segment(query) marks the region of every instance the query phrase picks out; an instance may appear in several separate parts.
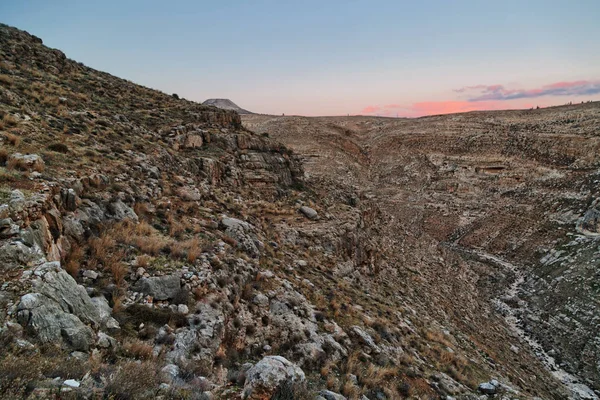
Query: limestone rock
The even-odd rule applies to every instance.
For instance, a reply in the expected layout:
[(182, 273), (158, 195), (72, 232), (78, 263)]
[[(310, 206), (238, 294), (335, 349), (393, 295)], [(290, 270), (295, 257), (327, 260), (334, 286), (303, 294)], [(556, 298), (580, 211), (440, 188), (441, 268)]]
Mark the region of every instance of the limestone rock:
[(23, 169), (41, 171), (45, 168), (45, 162), (39, 155), (35, 154), (28, 154), (24, 155), (20, 153), (14, 153), (9, 155), (7, 161), (7, 165), (14, 163), (18, 168)]
[(285, 358), (280, 356), (267, 356), (260, 361), (248, 370), (243, 392), (242, 399), (261, 399), (268, 398), (283, 384), (289, 382), (301, 382), (305, 380), (305, 374), (300, 368)]
[(346, 400), (348, 399), (344, 396), (340, 394), (327, 390), (321, 390), (319, 393), (320, 396), (327, 400)]
[(319, 216), (318, 215), (317, 211), (310, 207), (306, 206), (302, 206), (299, 210), (300, 212), (308, 218), (313, 220), (317, 218)]
[(134, 290), (151, 296), (157, 300), (165, 300), (174, 298), (181, 288), (180, 279), (180, 275), (168, 275), (166, 276), (161, 276), (145, 278), (141, 278), (133, 287)]

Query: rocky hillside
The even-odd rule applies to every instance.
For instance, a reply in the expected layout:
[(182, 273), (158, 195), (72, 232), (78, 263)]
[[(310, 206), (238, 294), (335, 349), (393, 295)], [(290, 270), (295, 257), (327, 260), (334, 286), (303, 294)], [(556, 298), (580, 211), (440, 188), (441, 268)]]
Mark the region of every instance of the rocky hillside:
[[(384, 221), (377, 234), (381, 274), (389, 274), (382, 286), (392, 281), (405, 297), (435, 310), (437, 321), (452, 321), (461, 332), (494, 349), (496, 365), (514, 364), (511, 355), (532, 351), (558, 379), (567, 383), (570, 398), (597, 398), (590, 388), (600, 390), (600, 349), (597, 338), (599, 293), (597, 285), (598, 251), (599, 145), (600, 103), (535, 110), (502, 112), (481, 112), (414, 119), (393, 119), (362, 117), (320, 118), (249, 116), (243, 118), (244, 125), (282, 141), (303, 156), (307, 173), (313, 182), (320, 182), (323, 192), (339, 186), (355, 190), (357, 198), (367, 198), (376, 203)], [(495, 314), (505, 316), (505, 323), (493, 320)], [(527, 380), (531, 375), (523, 371), (517, 380)]]
[(227, 110), (231, 110), (236, 112), (239, 114), (252, 114), (252, 112), (246, 110), (239, 107), (235, 103), (228, 99), (209, 99), (205, 101), (204, 100), (203, 105), (214, 106), (221, 109)]
[[(494, 305), (518, 275), (507, 262), (490, 258), (493, 254), (525, 260), (539, 260), (533, 249), (553, 236), (563, 237), (535, 218), (584, 203), (570, 194), (585, 194), (590, 186), (580, 186), (597, 159), (565, 139), (559, 146), (549, 135), (569, 123), (580, 127), (573, 140), (593, 139), (598, 113), (593, 105), (546, 127), (544, 115), (507, 122), (485, 114), (393, 122), (376, 119), (324, 119), (251, 117), (243, 123), (237, 113), (182, 100), (89, 68), (44, 45), (37, 36), (0, 24), (0, 341), (0, 398), (215, 399), (347, 399), (456, 398), (565, 399), (577, 392), (557, 379)], [(543, 297), (523, 300), (531, 310), (540, 310)], [(530, 133), (542, 125), (544, 141), (532, 141)], [(581, 229), (593, 230), (594, 216), (588, 216)], [(506, 299), (502, 304), (522, 303)]]

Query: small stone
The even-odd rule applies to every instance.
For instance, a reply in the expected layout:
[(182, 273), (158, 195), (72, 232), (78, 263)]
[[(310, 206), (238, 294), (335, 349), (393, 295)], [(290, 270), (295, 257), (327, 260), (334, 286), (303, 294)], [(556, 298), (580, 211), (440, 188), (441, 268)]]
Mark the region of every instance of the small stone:
[(80, 383), (77, 381), (73, 379), (68, 379), (63, 382), (64, 385), (71, 387), (76, 388), (80, 387)]
[(176, 378), (179, 374), (179, 370), (180, 371), (178, 366), (174, 364), (168, 364), (160, 370), (163, 377), (169, 381), (171, 381)]
[(91, 270), (86, 270), (83, 272), (83, 276), (87, 278), (89, 278), (93, 280), (97, 279), (99, 274), (98, 273), (98, 272)]
[(261, 293), (259, 293), (254, 297), (253, 302), (255, 304), (262, 307), (267, 306), (269, 303), (269, 298), (265, 295)]
[(306, 206), (303, 206), (298, 210), (303, 214), (309, 219), (313, 220), (317, 218), (319, 216), (318, 215), (317, 211), (310, 207)]
[(179, 304), (177, 307), (177, 312), (183, 314), (187, 314), (189, 313), (189, 309), (187, 305), (183, 304)]
[(327, 390), (321, 390), (319, 393), (320, 396), (327, 400), (346, 400), (348, 399), (344, 396), (340, 394)]
[(481, 393), (488, 394), (495, 394), (496, 392), (496, 386), (488, 382), (483, 383), (479, 384), (478, 389)]

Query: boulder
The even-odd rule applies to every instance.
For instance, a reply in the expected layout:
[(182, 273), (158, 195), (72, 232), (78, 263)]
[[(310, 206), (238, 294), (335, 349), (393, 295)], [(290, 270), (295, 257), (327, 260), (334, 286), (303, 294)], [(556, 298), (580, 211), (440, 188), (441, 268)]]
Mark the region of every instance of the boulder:
[(486, 394), (491, 395), (495, 394), (497, 390), (496, 386), (489, 382), (486, 382), (479, 384), (478, 389), (480, 392)]
[(48, 343), (58, 343), (62, 342), (75, 350), (88, 351), (92, 345), (94, 337), (92, 329), (84, 324), (79, 318), (72, 314), (64, 312), (60, 306), (43, 295), (39, 293), (30, 293), (21, 297), (21, 300), (18, 307), (18, 318), (19, 322), (26, 326), (41, 342)]
[(111, 203), (107, 207), (107, 211), (110, 218), (120, 221), (125, 219), (129, 219), (138, 222), (138, 217), (134, 210), (120, 200), (116, 201)]
[(40, 156), (36, 154), (28, 154), (14, 153), (9, 155), (7, 161), (7, 165), (13, 164), (19, 168), (25, 170), (30, 170), (43, 171), (45, 164), (44, 160)]
[(255, 227), (244, 221), (234, 218), (223, 216), (221, 220), (221, 226), (225, 228), (225, 233), (236, 241), (238, 247), (252, 257), (256, 258), (260, 255), (260, 251), (264, 246), (262, 242), (260, 242), (254, 233)]
[(18, 235), (19, 231), (19, 226), (15, 224), (13, 220), (10, 218), (3, 218), (5, 219), (0, 219), (0, 239), (3, 239), (12, 237)]
[(321, 390), (318, 394), (326, 400), (346, 400), (348, 399), (344, 396), (340, 394), (327, 390)]
[(155, 300), (165, 300), (174, 298), (181, 288), (180, 279), (180, 275), (167, 275), (165, 276), (161, 276), (145, 278), (141, 278), (133, 287), (133, 290), (152, 296)]
[(0, 244), (0, 270), (4, 271), (26, 267), (37, 263), (44, 259), (40, 248), (37, 246), (29, 247), (20, 241), (8, 241)]
[(185, 135), (182, 141), (183, 141), (183, 147), (186, 148), (198, 148), (202, 147), (203, 143), (203, 138), (201, 135), (195, 134), (189, 134)]
[(79, 318), (83, 322), (97, 326), (101, 324), (101, 318), (96, 305), (92, 301), (84, 287), (79, 285), (67, 272), (60, 268), (60, 262), (47, 263), (37, 270), (50, 269), (38, 280), (34, 281), (33, 287), (36, 292), (39, 293), (58, 305), (64, 312), (73, 314)]
[(300, 368), (285, 358), (280, 356), (266, 356), (251, 368), (248, 371), (246, 375), (246, 381), (242, 395), (242, 399), (264, 399), (269, 398), (284, 384), (290, 382), (301, 382), (305, 380), (305, 374)]
[(362, 343), (366, 345), (370, 348), (376, 353), (380, 353), (382, 351), (381, 350), (374, 341), (374, 339), (369, 334), (359, 327), (357, 326), (352, 326), (351, 331), (355, 337), (357, 337)]
[(312, 220), (317, 219), (318, 215), (317, 211), (310, 207), (306, 206), (302, 206), (299, 210), (303, 215)]
[(94, 332), (88, 325), (99, 326), (103, 320), (97, 307), (82, 286), (78, 285), (72, 277), (60, 268), (60, 263), (56, 262), (44, 263), (33, 272), (37, 277), (32, 283), (33, 292), (22, 296), (17, 307), (17, 317), (19, 322), (42, 342), (62, 343), (76, 350), (85, 351), (89, 350), (94, 341)]

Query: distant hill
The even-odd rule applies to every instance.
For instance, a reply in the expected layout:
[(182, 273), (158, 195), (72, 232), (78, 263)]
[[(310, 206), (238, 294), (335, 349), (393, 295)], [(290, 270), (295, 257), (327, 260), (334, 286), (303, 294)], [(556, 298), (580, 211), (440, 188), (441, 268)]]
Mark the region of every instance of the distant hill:
[(247, 110), (241, 108), (229, 99), (207, 99), (202, 105), (209, 105), (214, 106), (221, 109), (229, 110), (233, 110), (240, 114), (254, 114)]

